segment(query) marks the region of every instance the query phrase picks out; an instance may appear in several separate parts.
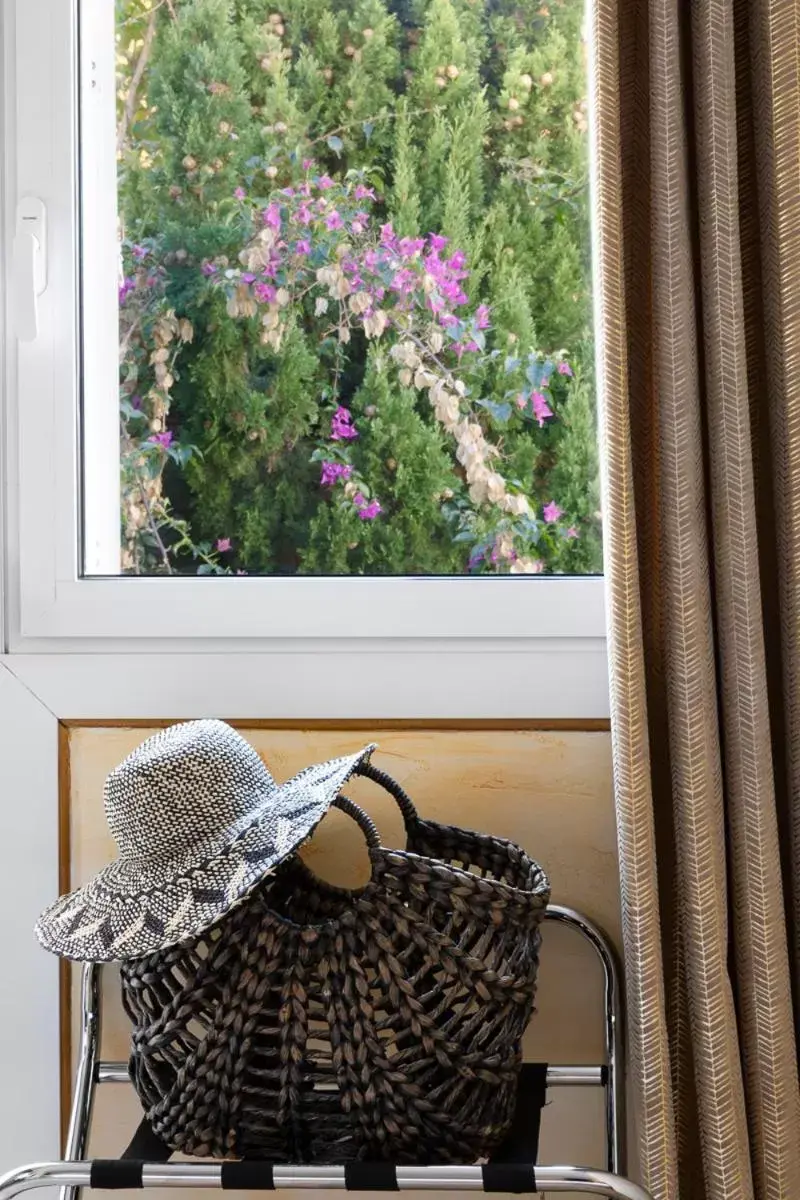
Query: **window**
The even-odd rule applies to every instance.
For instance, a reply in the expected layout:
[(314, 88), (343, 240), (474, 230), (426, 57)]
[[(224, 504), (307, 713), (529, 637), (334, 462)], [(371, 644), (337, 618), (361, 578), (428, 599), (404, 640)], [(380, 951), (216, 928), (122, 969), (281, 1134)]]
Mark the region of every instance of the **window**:
[[(9, 367), (11, 482), (9, 548), (20, 586), (13, 626), (18, 638), (407, 637), (459, 639), (603, 637), (590, 275), (586, 81), (583, 0), (411, 0), (328, 0), (310, 5), (293, 0), (84, 0), (79, 4), (17, 0), (6, 50), (9, 93), (6, 136), (17, 157), (7, 197), (15, 240), (12, 317), (19, 342)], [(44, 65), (40, 74), (13, 70), (34, 56)]]

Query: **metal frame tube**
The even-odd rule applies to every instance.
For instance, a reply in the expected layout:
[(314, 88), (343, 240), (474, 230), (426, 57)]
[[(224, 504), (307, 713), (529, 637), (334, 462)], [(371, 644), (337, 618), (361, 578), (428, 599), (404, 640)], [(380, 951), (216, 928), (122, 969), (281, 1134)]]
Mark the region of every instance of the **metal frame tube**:
[[(549, 1192), (574, 1192), (605, 1196), (615, 1200), (652, 1200), (648, 1192), (631, 1181), (609, 1172), (569, 1166), (536, 1167), (536, 1188)], [(91, 1162), (56, 1162), (27, 1165), (0, 1177), (0, 1200), (10, 1200), (25, 1192), (40, 1188), (57, 1186), (63, 1189), (91, 1188)], [(396, 1167), (399, 1190), (484, 1190), (481, 1167)], [(193, 1163), (162, 1164), (144, 1165), (142, 1173), (142, 1187), (188, 1187), (221, 1188), (221, 1164)], [(282, 1189), (324, 1188), (346, 1190), (345, 1167), (276, 1166), (272, 1169), (275, 1187)]]
[[(100, 970), (97, 964), (87, 963), (82, 968), (80, 995), (81, 1026), (79, 1052), (74, 1091), (66, 1142), (63, 1152), (66, 1160), (75, 1161), (85, 1158), (91, 1120), (97, 1074), (97, 1063), (100, 1029)], [(79, 1200), (79, 1187), (66, 1185), (60, 1191), (60, 1200)]]
[[(602, 1086), (604, 1082), (604, 1068), (599, 1066), (571, 1065), (547, 1066), (547, 1087), (574, 1086)], [(102, 1084), (111, 1083), (131, 1083), (128, 1068), (124, 1062), (101, 1061), (96, 1065), (96, 1082)]]
[(604, 1020), (606, 1061), (605, 1118), (606, 1124), (607, 1168), (611, 1173), (622, 1174), (625, 1170), (624, 1040), (621, 971), (613, 945), (603, 931), (580, 912), (564, 906), (551, 905), (546, 909), (545, 918), (568, 926), (583, 936), (592, 946), (601, 962), (604, 975)]

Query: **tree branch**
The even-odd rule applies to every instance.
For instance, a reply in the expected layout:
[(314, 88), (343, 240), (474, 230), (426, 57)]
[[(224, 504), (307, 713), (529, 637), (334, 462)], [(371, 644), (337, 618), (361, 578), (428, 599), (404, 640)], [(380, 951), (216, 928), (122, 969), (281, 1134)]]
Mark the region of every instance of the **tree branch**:
[(158, 6), (155, 6), (150, 12), (141, 50), (138, 57), (131, 80), (117, 134), (117, 153), (122, 152), (136, 109), (138, 92), (150, 55), (155, 34)]

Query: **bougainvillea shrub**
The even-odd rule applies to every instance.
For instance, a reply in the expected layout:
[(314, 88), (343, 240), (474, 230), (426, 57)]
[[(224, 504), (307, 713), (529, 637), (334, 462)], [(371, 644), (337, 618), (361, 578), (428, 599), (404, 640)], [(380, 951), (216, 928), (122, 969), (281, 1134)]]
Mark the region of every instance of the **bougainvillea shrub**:
[(576, 573), (601, 569), (589, 258), (583, 7), (574, 0), (527, 4), (484, 0), (340, 3), (288, 0), (279, 8), (253, 0), (122, 0), (118, 7), (121, 272), (120, 321), (123, 570), (133, 572), (384, 574)]

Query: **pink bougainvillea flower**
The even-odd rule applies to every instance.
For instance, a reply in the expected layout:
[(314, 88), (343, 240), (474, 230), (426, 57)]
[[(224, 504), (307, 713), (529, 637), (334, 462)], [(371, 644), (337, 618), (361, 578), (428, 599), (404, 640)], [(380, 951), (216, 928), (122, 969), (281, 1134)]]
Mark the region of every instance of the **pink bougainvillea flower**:
[(302, 239), (297, 241), (295, 248), (295, 252), (300, 255), (309, 255), (311, 252), (311, 242), (307, 239)]
[(140, 395), (133, 395), (130, 400), (130, 404), (133, 409), (140, 412), (142, 405), (142, 399)]
[(257, 300), (263, 303), (274, 303), (276, 296), (276, 290), (274, 286), (261, 282), (257, 282), (253, 288), (253, 292)]
[(297, 209), (294, 218), (296, 221), (304, 225), (310, 224), (313, 218), (310, 210), (307, 205), (303, 204)]
[(527, 401), (527, 396), (523, 393), (519, 393), (515, 398), (515, 402), (518, 408), (522, 409), (526, 407)]
[(339, 406), (333, 415), (331, 421), (331, 436), (332, 440), (351, 440), (358, 437), (358, 431), (354, 428), (350, 411), (346, 408)]
[(287, 187), (282, 189), (281, 190), (281, 194), (285, 196), (290, 198), (294, 197), (295, 193), (295, 189), (291, 187)]
[(577, 539), (580, 535), (577, 529), (573, 526), (570, 526), (566, 532), (565, 537), (569, 539)]
[(150, 443), (158, 445), (165, 449), (171, 446), (173, 439), (173, 435), (171, 431), (163, 431), (151, 435), (148, 440)]
[(479, 351), (480, 347), (474, 340), (469, 340), (464, 344), (463, 348), (465, 352), (471, 352), (473, 353)]
[(457, 250), (445, 264), (452, 270), (459, 271), (465, 268), (466, 264), (466, 253), (462, 250)]
[(141, 261), (146, 258), (149, 253), (148, 248), (138, 244), (134, 244), (132, 248), (132, 256), (137, 261)]
[(315, 165), (315, 160), (312, 158), (306, 158), (302, 160), (302, 169), (305, 171), (309, 171), (313, 169)]
[(551, 501), (543, 507), (543, 518), (546, 523), (551, 524), (557, 522), (559, 518), (563, 515), (563, 510), (559, 507), (555, 501)]
[(380, 503), (376, 500), (360, 507), (358, 515), (360, 520), (365, 521), (372, 520), (380, 514), (382, 510)]
[(356, 492), (353, 497), (353, 503), (355, 507), (360, 508), (366, 504), (366, 499), (361, 492)]
[(328, 230), (332, 231), (340, 229), (344, 227), (344, 223), (338, 211), (335, 210), (329, 214), (325, 221), (325, 224)]
[(322, 486), (332, 486), (339, 480), (345, 481), (349, 479), (352, 474), (352, 466), (327, 460), (322, 462), (321, 477), (320, 482)]
[(354, 197), (358, 200), (368, 199), (375, 200), (376, 196), (374, 189), (366, 187), (366, 186), (360, 183), (354, 188)]
[(425, 244), (424, 239), (420, 238), (415, 238), (405, 237), (400, 240), (398, 247), (400, 254), (404, 257), (412, 257), (419, 253), (424, 248)]
[(381, 244), (385, 247), (392, 249), (396, 248), (397, 242), (396, 236), (393, 229), (393, 225), (389, 222), (380, 226)]
[(221, 553), (223, 553), (231, 550), (232, 544), (231, 540), (228, 536), (224, 538), (219, 538), (216, 543), (216, 550)]
[(329, 189), (335, 186), (334, 180), (326, 175), (324, 175), (318, 178), (317, 183), (318, 188), (325, 190)]
[(487, 330), (490, 326), (490, 311), (487, 305), (482, 304), (478, 306), (475, 315), (475, 321), (476, 325), (479, 330)]
[(218, 269), (213, 263), (206, 262), (202, 265), (201, 269), (202, 273), (206, 276), (210, 276), (216, 273)]
[(126, 302), (129, 293), (135, 289), (136, 283), (134, 279), (130, 277), (125, 277), (119, 288), (118, 297), (119, 295), (119, 304), (122, 305)]
[(280, 207), (276, 202), (272, 202), (268, 206), (262, 213), (264, 224), (273, 229), (280, 230), (281, 226), (281, 214)]
[(254, 283), (256, 278), (252, 273), (246, 272), (240, 276), (242, 282), (249, 284)]
[(558, 373), (562, 375), (571, 377), (573, 373), (571, 366), (566, 360), (561, 360), (557, 366)]
[(236, 199), (240, 201), (244, 200), (246, 196), (245, 190), (240, 186), (234, 190), (233, 194)]
[(535, 391), (531, 396), (533, 414), (538, 423), (540, 428), (544, 426), (545, 420), (553, 415), (546, 398), (541, 392)]
[(431, 233), (429, 236), (429, 242), (431, 250), (437, 254), (444, 250), (448, 244), (449, 240), (448, 238), (440, 234)]

